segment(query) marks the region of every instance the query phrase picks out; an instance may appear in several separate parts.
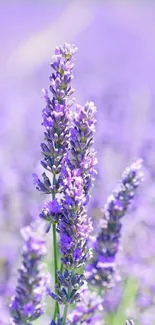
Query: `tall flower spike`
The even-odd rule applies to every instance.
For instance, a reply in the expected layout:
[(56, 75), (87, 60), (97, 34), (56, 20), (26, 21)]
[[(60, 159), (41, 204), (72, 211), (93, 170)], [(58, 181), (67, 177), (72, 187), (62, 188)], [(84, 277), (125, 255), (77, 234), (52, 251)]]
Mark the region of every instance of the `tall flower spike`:
[[(73, 45), (65, 44), (63, 46), (57, 47), (53, 56), (53, 60), (51, 66), (53, 70), (52, 74), (50, 78), (51, 83), (49, 88), (52, 95), (52, 99), (48, 94), (47, 90), (44, 90), (44, 97), (46, 102), (46, 106), (43, 110), (42, 114), (43, 118), (43, 122), (42, 124), (45, 128), (44, 137), (45, 135), (45, 143), (41, 143), (42, 153), (44, 157), (41, 163), (44, 168), (48, 171), (52, 173), (53, 181), (52, 183), (44, 171), (43, 176), (43, 182), (38, 178), (37, 174), (33, 174), (34, 182), (38, 190), (46, 194), (52, 194), (54, 198), (56, 193), (61, 192), (59, 176), (61, 169), (62, 160), (69, 147), (69, 139), (70, 133), (69, 129), (70, 115), (70, 108), (72, 105), (74, 100), (69, 100), (70, 95), (74, 92), (73, 88), (70, 85), (70, 83), (73, 78), (73, 70), (74, 64), (71, 62), (77, 49)], [(48, 213), (47, 206), (40, 216), (49, 222), (48, 223), (56, 222), (56, 216), (54, 216), (54, 221), (52, 217), (52, 213)]]
[(62, 171), (63, 175), (64, 197), (62, 200), (62, 216), (59, 220), (58, 225), (58, 229), (60, 237), (60, 248), (62, 256), (61, 260), (64, 266), (64, 272), (58, 272), (58, 278), (60, 285), (56, 290), (57, 295), (52, 294), (50, 295), (60, 303), (67, 304), (72, 304), (79, 300), (79, 291), (84, 283), (83, 278), (83, 274), (76, 273), (76, 269), (85, 265), (86, 261), (90, 256), (90, 252), (87, 247), (87, 243), (90, 233), (92, 229), (90, 223), (88, 223), (86, 209), (84, 205), (86, 199), (84, 194), (82, 177), (79, 174), (79, 170), (73, 169), (75, 170), (70, 169), (66, 162), (64, 158), (63, 168)]
[(70, 314), (68, 318), (69, 322), (70, 325), (90, 324), (95, 325), (100, 324), (104, 321), (101, 320), (101, 315), (97, 314), (98, 312), (103, 310), (103, 303), (102, 298), (97, 295), (98, 294), (94, 292), (90, 292), (87, 287), (82, 293), (81, 296), (81, 301), (77, 303), (75, 310)]
[(44, 311), (44, 306), (43, 299), (46, 293), (47, 277), (42, 270), (42, 260), (46, 253), (46, 248), (45, 243), (41, 236), (36, 234), (32, 226), (22, 229), (22, 235), (25, 241), (23, 248), (22, 254), (23, 260), (21, 268), (19, 270), (17, 283), (16, 290), (15, 294), (10, 305), (11, 319), (11, 324), (26, 325), (31, 325), (33, 321), (42, 315)]
[(95, 128), (96, 120), (94, 116), (96, 109), (93, 102), (89, 102), (91, 103), (86, 103), (84, 107), (77, 105), (76, 111), (73, 116), (73, 124), (71, 130), (71, 155), (72, 153), (71, 161), (74, 167), (75, 168), (80, 169), (81, 175), (83, 179), (84, 185), (84, 191), (87, 199), (86, 204), (88, 201), (90, 196), (89, 192), (94, 180), (94, 176), (96, 173), (95, 166), (97, 162), (96, 154), (93, 148)]
[(89, 234), (91, 230), (91, 224), (87, 225), (87, 214), (84, 204), (86, 199), (84, 194), (83, 185), (83, 179), (79, 174), (79, 170), (74, 169), (74, 170), (69, 169), (68, 166), (65, 166), (64, 185), (64, 197), (62, 200), (62, 217), (58, 225), (59, 229), (60, 237), (60, 248), (62, 255), (62, 261), (64, 265), (70, 268), (74, 268), (81, 267), (85, 261), (85, 245), (89, 237)]
[(143, 173), (141, 169), (142, 160), (138, 160), (131, 165), (129, 169), (128, 167), (123, 174), (121, 181), (118, 187), (109, 198), (103, 209), (103, 218), (101, 228), (97, 237), (93, 244), (93, 251), (94, 255), (92, 263), (87, 267), (86, 277), (91, 284), (97, 285), (103, 288), (107, 288), (113, 286), (117, 278), (117, 272), (115, 268), (115, 259), (119, 248), (121, 233), (121, 219), (125, 214), (135, 194), (137, 188), (141, 182), (143, 178)]

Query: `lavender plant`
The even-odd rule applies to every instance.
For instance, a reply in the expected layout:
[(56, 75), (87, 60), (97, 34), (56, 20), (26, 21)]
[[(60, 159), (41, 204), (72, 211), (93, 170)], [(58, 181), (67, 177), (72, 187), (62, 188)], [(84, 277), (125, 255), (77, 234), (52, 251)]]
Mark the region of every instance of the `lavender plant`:
[[(46, 144), (42, 142), (41, 146), (44, 158), (41, 162), (42, 165), (47, 171), (52, 173), (52, 181), (46, 173), (43, 173), (43, 181), (41, 181), (35, 173), (33, 176), (37, 189), (46, 194), (51, 194), (52, 200), (47, 202), (39, 217), (47, 221), (46, 231), (50, 231), (51, 223), (53, 226), (53, 242), (55, 269), (55, 294), (49, 290), (49, 294), (56, 300), (53, 322), (60, 320), (60, 311), (59, 304), (65, 304), (62, 324), (66, 323), (68, 305), (76, 302), (79, 298), (81, 288), (83, 284), (83, 274), (80, 274), (75, 270), (84, 266), (90, 254), (90, 249), (87, 248), (88, 239), (91, 229), (91, 222), (88, 218), (87, 211), (85, 206), (89, 200), (90, 190), (95, 172), (95, 166), (96, 162), (95, 153), (92, 148), (95, 129), (95, 122), (94, 114), (96, 109), (93, 103), (88, 103), (83, 107), (77, 105), (77, 110), (72, 117), (70, 109), (73, 103), (73, 99), (69, 101), (69, 97), (73, 92), (73, 88), (69, 85), (73, 77), (73, 65), (72, 60), (76, 51), (76, 47), (67, 44), (56, 49), (51, 66), (54, 71), (50, 78), (51, 84), (49, 88), (52, 93), (52, 98), (48, 97), (48, 92), (44, 91), (47, 106), (43, 111), (43, 124), (46, 130), (44, 133)], [(61, 270), (58, 269), (57, 246), (56, 231), (59, 233), (60, 239), (61, 263), (62, 261)], [(58, 200), (60, 193), (62, 198)]]
[(96, 313), (103, 310), (103, 299), (95, 292), (90, 292), (87, 286), (83, 291), (81, 295), (81, 301), (77, 303), (76, 309), (70, 314), (68, 318), (69, 320), (69, 324), (73, 325), (74, 323), (75, 325), (82, 324), (91, 324), (98, 325), (102, 323), (102, 313), (98, 314)]
[[(53, 96), (50, 98), (47, 91), (44, 91), (44, 94), (46, 103), (46, 107), (43, 111), (43, 125), (45, 128), (44, 134), (46, 143), (41, 144), (42, 151), (44, 158), (41, 162), (42, 165), (47, 171), (52, 173), (52, 180), (47, 176), (45, 172), (42, 174), (43, 180), (42, 182), (35, 173), (34, 176), (34, 181), (38, 190), (46, 194), (51, 194), (52, 198), (43, 210), (40, 216), (44, 219), (48, 221), (47, 232), (50, 230), (51, 224), (53, 225), (53, 239), (55, 279), (55, 286), (58, 283), (57, 274), (58, 269), (57, 252), (56, 226), (60, 210), (56, 195), (57, 194), (62, 192), (62, 189), (60, 179), (61, 166), (63, 157), (69, 146), (69, 136), (70, 132), (69, 128), (70, 108), (73, 103), (73, 99), (69, 101), (69, 96), (73, 93), (73, 89), (70, 85), (70, 83), (73, 78), (73, 70), (74, 64), (72, 63), (72, 59), (76, 51), (76, 47), (66, 44), (57, 48), (56, 48), (51, 65), (53, 71), (50, 78), (51, 84), (49, 89)], [(56, 303), (54, 318), (59, 310), (58, 304)]]
[(84, 187), (82, 178), (78, 174), (78, 170), (68, 170), (66, 165), (65, 173), (66, 179), (64, 176), (64, 198), (62, 201), (62, 216), (59, 220), (58, 224), (58, 228), (60, 236), (60, 248), (62, 256), (61, 260), (64, 266), (64, 272), (58, 272), (58, 279), (61, 287), (56, 286), (56, 291), (57, 295), (51, 294), (51, 296), (55, 299), (61, 304), (65, 304), (63, 320), (62, 324), (66, 324), (66, 317), (69, 304), (73, 304), (78, 301), (81, 292), (84, 284), (83, 277), (84, 279), (83, 272), (80, 275), (77, 271), (77, 269), (84, 266), (88, 258), (89, 260), (90, 252), (87, 248), (87, 243), (91, 229), (91, 223), (88, 222), (87, 217), (87, 213), (84, 205), (86, 199), (84, 193), (83, 187)]
[(88, 264), (86, 275), (89, 282), (94, 285), (99, 286), (103, 290), (112, 287), (119, 278), (116, 269), (116, 255), (119, 249), (120, 244), (121, 230), (122, 227), (121, 220), (124, 216), (131, 202), (134, 197), (136, 190), (141, 182), (143, 178), (143, 173), (141, 169), (142, 160), (138, 160), (125, 170), (122, 176), (120, 183), (112, 195), (108, 197), (107, 203), (105, 205), (103, 209), (103, 218), (101, 221), (101, 226), (100, 230), (93, 243), (93, 250), (94, 254), (92, 263)]
[[(43, 313), (42, 300), (45, 291), (54, 299), (53, 316), (50, 325), (83, 324), (102, 324), (102, 316), (97, 314), (98, 309), (103, 310), (103, 298), (97, 293), (92, 293), (86, 285), (86, 279), (92, 291), (92, 284), (101, 289), (108, 288), (115, 284), (116, 273), (115, 268), (115, 260), (119, 247), (121, 232), (121, 224), (120, 220), (125, 214), (129, 205), (142, 178), (141, 169), (141, 161), (136, 162), (124, 172), (120, 185), (108, 200), (104, 208), (100, 230), (91, 247), (92, 223), (87, 211), (87, 207), (91, 196), (91, 189), (94, 183), (96, 172), (95, 166), (97, 162), (96, 153), (93, 147), (96, 121), (95, 117), (96, 107), (92, 102), (87, 102), (84, 106), (76, 105), (76, 110), (72, 113), (71, 108), (74, 102), (70, 97), (74, 91), (71, 85), (73, 77), (73, 59), (77, 49), (74, 45), (65, 44), (56, 48), (51, 65), (52, 69), (50, 80), (49, 92), (44, 89), (44, 95), (46, 106), (42, 112), (44, 132), (44, 141), (41, 145), (43, 158), (40, 163), (45, 170), (40, 180), (37, 174), (33, 174), (34, 183), (37, 189), (44, 194), (48, 194), (52, 197), (46, 202), (40, 214), (40, 218), (46, 222), (46, 233), (52, 229), (54, 266), (54, 290), (47, 287), (46, 277), (40, 273), (40, 262), (45, 254), (45, 242), (36, 236), (29, 226), (24, 232), (25, 244), (23, 251), (23, 264), (19, 272), (17, 288), (10, 307), (12, 317), (11, 324), (25, 324), (29, 325)], [(68, 310), (70, 306), (76, 306), (73, 312), (68, 317)]]
[(44, 312), (43, 299), (46, 293), (47, 277), (44, 273), (42, 269), (42, 260), (46, 253), (46, 249), (45, 242), (39, 234), (38, 236), (31, 225), (21, 230), (24, 240), (24, 244), (22, 254), (23, 259), (22, 264), (19, 270), (17, 284), (15, 294), (12, 299), (10, 306), (11, 316), (11, 324), (31, 325), (33, 321), (40, 317)]
[[(100, 315), (96, 315), (100, 308), (103, 311), (105, 306), (104, 299), (107, 290), (115, 286), (120, 279), (116, 266), (116, 257), (120, 247), (121, 227), (122, 229), (121, 220), (125, 214), (135, 195), (136, 190), (143, 179), (143, 173), (141, 168), (142, 160), (138, 160), (129, 167), (123, 173), (120, 183), (111, 196), (110, 195), (102, 211), (103, 217), (100, 222), (100, 229), (92, 241), (93, 259), (87, 266), (85, 274), (87, 280), (91, 288), (95, 286), (98, 291), (98, 299), (95, 299), (94, 307), (92, 310), (92, 303), (90, 303), (93, 292), (86, 290), (83, 297), (88, 297), (81, 304), (80, 303), (70, 317), (71, 321), (76, 324), (88, 324), (95, 324), (96, 316), (98, 324), (101, 324), (101, 320)], [(87, 301), (88, 309), (84, 308), (84, 302)], [(89, 313), (91, 316), (91, 321), (89, 318)]]

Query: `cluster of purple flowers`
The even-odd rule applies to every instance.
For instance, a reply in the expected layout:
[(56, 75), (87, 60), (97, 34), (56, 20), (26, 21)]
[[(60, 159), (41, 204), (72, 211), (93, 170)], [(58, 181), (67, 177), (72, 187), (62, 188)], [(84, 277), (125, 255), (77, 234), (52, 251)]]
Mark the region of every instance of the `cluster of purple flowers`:
[[(119, 248), (121, 232), (121, 224), (120, 220), (125, 214), (129, 205), (142, 178), (141, 167), (141, 161), (134, 162), (124, 173), (120, 184), (109, 199), (103, 210), (103, 216), (100, 229), (92, 245), (90, 243), (92, 228), (92, 223), (87, 211), (87, 207), (91, 196), (91, 189), (94, 183), (96, 172), (95, 167), (97, 163), (96, 153), (94, 149), (95, 119), (96, 108), (92, 102), (87, 102), (84, 106), (76, 105), (76, 110), (71, 113), (71, 108), (74, 102), (70, 97), (74, 91), (70, 84), (73, 78), (73, 60), (76, 48), (68, 43), (64, 45), (56, 48), (51, 65), (53, 70), (50, 80), (50, 94), (44, 89), (44, 97), (47, 105), (43, 110), (44, 141), (41, 145), (43, 157), (41, 164), (45, 171), (40, 179), (37, 174), (33, 174), (34, 181), (36, 188), (44, 194), (51, 194), (51, 200), (47, 201), (40, 214), (40, 218), (46, 222), (46, 232), (49, 232), (52, 225), (55, 282), (54, 291), (47, 287), (47, 277), (40, 272), (40, 263), (46, 252), (44, 241), (34, 233), (33, 229), (29, 227), (24, 231), (25, 244), (23, 250), (23, 263), (19, 273), (17, 288), (10, 307), (12, 318), (12, 324), (25, 324), (29, 325), (43, 313), (42, 298), (46, 291), (54, 299), (55, 303), (51, 325), (79, 324), (101, 324), (102, 319), (96, 312), (103, 309), (103, 297), (99, 297), (103, 289), (113, 286), (116, 278), (115, 259)], [(92, 288), (95, 283), (98, 292), (94, 293), (89, 290), (86, 285), (86, 279)], [(68, 307), (77, 303), (75, 311), (68, 317)], [(58, 261), (58, 248), (61, 256)], [(64, 305), (62, 314), (60, 305)], [(88, 263), (91, 257), (93, 262)]]
[(86, 274), (87, 278), (90, 283), (98, 286), (103, 289), (112, 287), (119, 278), (115, 265), (116, 255), (119, 249), (122, 225), (121, 220), (124, 216), (131, 202), (134, 197), (136, 190), (143, 179), (143, 174), (141, 169), (142, 161), (138, 160), (125, 170), (122, 176), (120, 183), (112, 195), (109, 196), (106, 204), (103, 209), (103, 217), (101, 221), (101, 225), (100, 230), (93, 243), (93, 261), (88, 265)]
[[(43, 113), (43, 124), (46, 129), (45, 136), (45, 140), (48, 141), (48, 152), (44, 150), (45, 160), (41, 163), (45, 169), (52, 172), (53, 182), (52, 185), (47, 175), (43, 174), (43, 182), (34, 174), (35, 181), (39, 190), (52, 195), (53, 200), (48, 202), (39, 217), (48, 221), (47, 232), (50, 228), (52, 222), (55, 226), (60, 238), (60, 242), (61, 260), (64, 270), (55, 270), (57, 275), (56, 279), (55, 293), (49, 292), (52, 297), (60, 304), (66, 305), (75, 303), (79, 298), (79, 291), (84, 282), (83, 279), (83, 274), (80, 274), (75, 270), (84, 266), (90, 254), (90, 249), (87, 248), (87, 244), (91, 230), (91, 223), (87, 215), (86, 204), (88, 203), (90, 195), (90, 189), (93, 182), (95, 171), (96, 158), (94, 150), (92, 148), (96, 121), (94, 117), (96, 109), (93, 103), (87, 103), (84, 107), (77, 105), (76, 112), (71, 114), (70, 108), (73, 103), (73, 100), (68, 101), (68, 96), (72, 94), (73, 90), (69, 85), (69, 83), (73, 77), (72, 73), (73, 65), (71, 62), (72, 57), (77, 49), (66, 44), (56, 50), (56, 54), (53, 58), (52, 68), (57, 72), (50, 78), (53, 87), (49, 86), (53, 96), (52, 100), (46, 98), (47, 106)], [(62, 198), (58, 200), (55, 195), (62, 193)], [(53, 146), (55, 151), (51, 150), (51, 141)], [(59, 115), (56, 107), (59, 106)], [(56, 317), (54, 314), (54, 322)]]
[(35, 185), (36, 183), (36, 188), (46, 194), (52, 194), (53, 201), (48, 203), (41, 214), (42, 218), (48, 221), (49, 225), (48, 230), (49, 231), (51, 223), (58, 221), (55, 214), (59, 213), (59, 207), (55, 197), (56, 193), (62, 193), (62, 188), (60, 185), (60, 177), (62, 162), (64, 156), (69, 147), (69, 139), (70, 131), (69, 127), (70, 123), (70, 109), (75, 99), (69, 99), (69, 97), (74, 91), (70, 84), (70, 83), (73, 78), (73, 69), (74, 65), (72, 62), (72, 57), (76, 51), (75, 47), (65, 44), (65, 46), (56, 48), (51, 65), (54, 71), (50, 78), (51, 83), (49, 89), (52, 94), (52, 100), (49, 96), (47, 90), (44, 90), (44, 95), (46, 103), (46, 106), (43, 110), (43, 120), (42, 124), (45, 128), (44, 136), (46, 143), (42, 143), (41, 147), (44, 158), (41, 162), (43, 168), (52, 174), (52, 181), (45, 171), (42, 175), (43, 181), (39, 179), (37, 174), (33, 174)]
[(58, 272), (58, 279), (60, 286), (57, 286), (56, 291), (56, 295), (52, 294), (50, 295), (60, 303), (67, 304), (72, 304), (79, 300), (80, 290), (84, 283), (83, 278), (83, 274), (78, 274), (77, 269), (84, 266), (90, 254), (89, 250), (87, 248), (87, 244), (89, 236), (91, 229), (91, 223), (88, 222), (87, 217), (87, 212), (85, 206), (84, 206), (86, 198), (85, 197), (83, 187), (83, 181), (77, 170), (71, 170), (64, 165), (63, 169), (65, 173), (63, 182), (64, 184), (64, 197), (61, 202), (62, 206), (62, 215), (58, 223), (58, 229), (60, 237), (60, 250), (62, 255), (61, 260), (64, 266), (64, 272)]
[(97, 313), (102, 312), (103, 308), (103, 299), (95, 292), (91, 292), (89, 291), (87, 285), (81, 294), (81, 301), (77, 303), (76, 309), (70, 314), (68, 318), (69, 320), (69, 324), (74, 325), (83, 324), (87, 324), (98, 325), (102, 323), (102, 319), (100, 314)]
[(45, 242), (40, 235), (38, 235), (32, 226), (28, 226), (22, 230), (22, 235), (24, 239), (24, 244), (22, 253), (23, 261), (18, 273), (18, 277), (15, 295), (14, 296), (10, 305), (11, 315), (11, 324), (27, 325), (27, 324), (31, 325), (33, 321), (40, 317), (44, 312), (43, 298), (46, 295), (47, 277), (43, 271), (41, 262), (43, 258), (46, 254), (46, 247)]
[(93, 102), (89, 102), (91, 103), (86, 103), (84, 107), (77, 105), (76, 111), (73, 116), (73, 124), (71, 130), (71, 146), (72, 164), (74, 168), (79, 169), (84, 183), (84, 192), (86, 199), (86, 203), (88, 203), (90, 195), (89, 191), (93, 183), (96, 172), (95, 166), (97, 162), (96, 154), (93, 147), (94, 141), (93, 137), (95, 132), (95, 128), (96, 120), (94, 116), (96, 109)]

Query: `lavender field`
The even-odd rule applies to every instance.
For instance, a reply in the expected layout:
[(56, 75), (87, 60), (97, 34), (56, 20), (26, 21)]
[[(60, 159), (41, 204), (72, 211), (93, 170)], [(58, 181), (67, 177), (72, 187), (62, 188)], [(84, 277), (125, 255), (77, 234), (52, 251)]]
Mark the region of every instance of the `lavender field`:
[[(1, 41), (0, 66), (0, 183), (0, 324), (5, 325), (11, 324), (84, 325), (133, 325), (128, 320), (133, 320), (135, 325), (155, 325), (155, 135), (154, 125), (155, 121), (155, 6), (154, 2), (127, 1), (121, 2), (93, 1), (19, 1), (0, 1), (0, 37)], [(67, 260), (65, 246), (69, 245), (70, 229), (67, 233), (62, 220), (53, 219), (50, 224), (44, 208), (50, 198), (45, 190), (36, 177), (36, 173), (41, 177), (45, 167), (45, 162), (41, 166), (42, 152), (47, 153), (44, 147), (40, 148), (40, 144), (44, 141), (45, 128), (51, 127), (47, 116), (50, 112), (43, 112), (46, 116), (42, 126), (42, 109), (50, 105), (46, 93), (44, 99), (43, 88), (48, 88), (52, 81), (52, 95), (56, 97), (55, 82), (50, 65), (56, 47), (65, 43), (74, 44), (78, 49), (76, 54), (73, 49), (57, 50), (56, 59), (61, 55), (70, 60), (75, 53), (74, 67), (74, 78), (72, 82), (72, 65), (66, 68), (75, 92), (76, 103), (80, 105), (75, 124), (76, 128), (71, 133), (71, 150), (67, 141), (61, 149), (61, 165), (67, 148), (75, 158), (73, 170), (69, 172), (67, 167), (62, 168), (64, 174), (68, 179), (68, 183), (62, 180), (64, 216), (68, 214), (67, 205), (68, 186), (74, 182), (73, 198), (79, 195), (78, 208), (73, 210), (88, 215), (84, 225), (89, 238), (81, 237), (93, 251), (89, 262), (78, 244), (74, 250), (73, 261)], [(17, 286), (17, 272), (22, 262), (21, 251), (25, 240), (23, 258), (27, 257), (27, 263), (39, 253), (36, 264), (31, 261), (37, 269), (39, 261), (44, 261), (44, 271), (48, 278), (42, 281), (42, 294), (47, 285), (53, 293), (55, 281), (54, 277), (55, 259), (53, 248), (52, 230), (46, 233), (47, 227), (58, 222), (57, 238), (60, 248), (57, 252), (59, 260), (61, 251), (62, 263), (66, 269), (68, 280), (70, 270), (79, 268), (79, 275), (83, 272), (88, 283), (90, 292), (81, 292), (81, 302), (66, 300), (69, 305), (67, 316), (56, 320), (53, 298), (58, 302), (56, 311), (63, 315), (65, 296), (57, 294), (61, 303), (48, 289), (45, 311), (39, 318), (29, 320), (20, 320), (19, 314), (10, 322), (10, 309), (11, 299), (15, 294)], [(94, 146), (98, 161), (97, 165), (94, 151), (90, 151), (90, 162), (83, 160), (83, 184), (76, 172), (79, 156), (78, 142), (82, 141), (77, 131), (81, 121), (81, 117), (90, 119), (88, 137), (94, 138)], [(31, 247), (31, 238), (33, 231), (29, 233), (28, 227), (23, 236), (22, 228), (34, 224), (38, 234)], [(111, 215), (114, 219), (115, 233), (110, 233), (109, 226)], [(56, 219), (60, 212), (56, 205), (53, 214)], [(23, 295), (22, 289), (25, 290), (25, 283), (20, 282), (21, 288), (19, 295)], [(77, 262), (80, 252), (83, 257), (81, 264)], [(84, 284), (75, 278), (80, 288)], [(61, 277), (59, 285), (64, 284), (65, 280)], [(89, 168), (85, 177), (85, 163)], [(13, 308), (18, 310), (19, 300)], [(75, 107), (74, 103), (71, 109), (74, 115)], [(95, 174), (94, 186), (90, 187)], [(53, 62), (56, 71), (58, 63)], [(124, 206), (120, 205), (123, 196)], [(43, 210), (42, 219), (38, 217)], [(105, 219), (107, 223), (106, 231), (104, 225)], [(31, 174), (35, 173), (35, 182)], [(41, 192), (35, 190), (38, 185)], [(105, 257), (109, 248), (110, 254)], [(94, 102), (96, 110), (90, 102)], [(27, 272), (28, 279), (32, 276)], [(67, 97), (70, 90), (64, 94)], [(54, 196), (53, 201), (57, 203)]]

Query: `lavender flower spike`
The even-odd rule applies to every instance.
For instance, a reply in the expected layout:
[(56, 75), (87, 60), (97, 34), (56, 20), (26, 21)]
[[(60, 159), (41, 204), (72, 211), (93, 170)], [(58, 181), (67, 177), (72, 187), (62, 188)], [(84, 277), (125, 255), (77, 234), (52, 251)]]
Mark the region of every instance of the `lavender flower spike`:
[(43, 298), (46, 293), (47, 277), (42, 271), (42, 266), (41, 262), (46, 253), (46, 248), (45, 243), (41, 236), (36, 234), (33, 228), (29, 226), (21, 230), (25, 242), (23, 248), (22, 254), (23, 260), (21, 268), (19, 270), (18, 276), (18, 280), (15, 294), (10, 305), (11, 319), (11, 324), (29, 325), (35, 320), (43, 314), (44, 310)]
[[(52, 173), (53, 181), (52, 179), (52, 183), (49, 178), (44, 171), (42, 175), (43, 179), (42, 181), (39, 179), (37, 174), (33, 174), (34, 182), (37, 189), (45, 194), (52, 194), (54, 200), (55, 198), (55, 194), (61, 191), (59, 176), (61, 170), (61, 166), (62, 160), (69, 147), (70, 127), (69, 129), (70, 121), (70, 108), (74, 102), (73, 98), (71, 101), (70, 96), (74, 91), (70, 84), (73, 78), (73, 72), (74, 64), (71, 62), (77, 49), (72, 45), (64, 44), (64, 46), (60, 46), (56, 48), (51, 65), (53, 70), (52, 74), (50, 78), (51, 83), (49, 89), (53, 96), (48, 95), (48, 91), (44, 89), (44, 97), (46, 102), (46, 106), (42, 112), (43, 120), (42, 124), (45, 128), (44, 136), (45, 142), (41, 144), (42, 153), (44, 157), (41, 163), (44, 169)], [(55, 215), (52, 219), (53, 214), (47, 211), (47, 206), (41, 215), (41, 218), (44, 218), (49, 224), (56, 221)], [(55, 201), (55, 206), (57, 203)]]
[(101, 319), (101, 315), (97, 314), (97, 313), (102, 311), (103, 309), (103, 303), (102, 298), (97, 295), (97, 293), (89, 291), (87, 287), (83, 291), (81, 295), (81, 301), (77, 303), (76, 307), (68, 317), (69, 323), (71, 325), (90, 324), (95, 325), (103, 323), (103, 321)]
[(62, 200), (62, 216), (59, 222), (58, 227), (60, 235), (60, 248), (62, 255), (62, 261), (64, 265), (68, 268), (76, 268), (80, 267), (84, 265), (87, 258), (85, 252), (86, 248), (85, 246), (89, 237), (90, 232), (92, 229), (91, 223), (87, 225), (87, 214), (86, 210), (84, 206), (86, 199), (83, 188), (83, 180), (78, 170), (72, 170), (67, 166), (64, 167), (65, 170), (63, 184), (64, 182), (64, 197)]
[(84, 184), (84, 191), (87, 199), (86, 202), (87, 204), (90, 196), (89, 192), (94, 180), (94, 176), (96, 173), (95, 166), (97, 162), (96, 154), (93, 148), (94, 141), (93, 136), (94, 138), (96, 120), (94, 117), (95, 111), (96, 113), (96, 108), (93, 102), (89, 102), (91, 103), (86, 103), (84, 107), (77, 105), (76, 111), (73, 116), (73, 124), (71, 130), (71, 153), (72, 155), (71, 160), (74, 167), (80, 169)]
[(97, 285), (103, 288), (107, 288), (113, 286), (117, 279), (115, 267), (115, 261), (116, 255), (119, 249), (120, 240), (121, 234), (121, 228), (122, 226), (120, 220), (125, 214), (135, 194), (137, 188), (141, 182), (143, 178), (143, 173), (141, 169), (142, 160), (137, 160), (128, 168), (124, 171), (121, 181), (117, 188), (109, 198), (103, 209), (103, 218), (101, 228), (97, 237), (93, 244), (93, 249), (94, 255), (92, 263), (87, 267), (86, 277), (91, 284)]
[(83, 179), (79, 174), (79, 170), (73, 169), (75, 170), (70, 169), (67, 163), (64, 158), (62, 171), (63, 175), (64, 197), (62, 200), (62, 216), (59, 220), (58, 225), (58, 229), (60, 236), (60, 248), (62, 256), (61, 260), (64, 265), (64, 272), (58, 272), (58, 279), (61, 287), (56, 287), (56, 295), (51, 293), (51, 296), (61, 304), (72, 304), (79, 300), (79, 291), (84, 283), (83, 278), (83, 274), (78, 274), (76, 270), (77, 268), (85, 266), (86, 261), (90, 256), (90, 251), (87, 247), (87, 244), (91, 230), (92, 230), (91, 223), (88, 222), (86, 209), (84, 205), (86, 199), (84, 194), (83, 185)]

